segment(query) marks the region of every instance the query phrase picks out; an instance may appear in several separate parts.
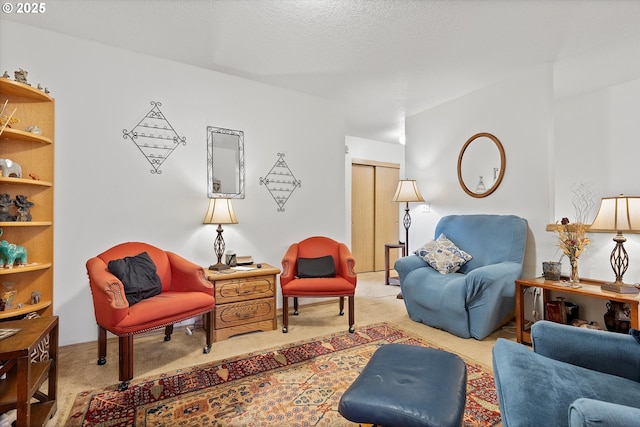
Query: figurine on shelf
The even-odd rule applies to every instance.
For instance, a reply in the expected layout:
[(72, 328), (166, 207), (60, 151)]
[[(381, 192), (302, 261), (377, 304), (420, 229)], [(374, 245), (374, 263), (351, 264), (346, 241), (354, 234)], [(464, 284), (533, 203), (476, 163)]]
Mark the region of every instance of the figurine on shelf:
[(2, 76), (2, 78), (10, 78), (10, 76), (6, 70), (5, 70)]
[(15, 202), (11, 199), (9, 194), (5, 193), (0, 193), (0, 222), (11, 222), (16, 220), (16, 217), (10, 214), (9, 211), (10, 208)]
[(49, 88), (44, 87), (39, 83), (38, 82), (37, 88), (46, 94), (49, 94), (50, 93), (48, 89)]
[(23, 246), (10, 243), (3, 239), (0, 243), (0, 265), (4, 265), (5, 269), (6, 268), (12, 269), (16, 262), (21, 266), (25, 266), (27, 263), (27, 250)]
[(27, 78), (28, 72), (20, 68), (19, 70), (14, 72), (15, 77), (15, 81), (25, 84), (29, 85)]
[(41, 293), (38, 291), (33, 291), (31, 294), (31, 304), (39, 304), (41, 300)]
[(0, 159), (0, 170), (2, 177), (6, 177), (21, 178), (22, 176), (22, 170), (20, 165), (10, 159)]
[(42, 134), (42, 130), (38, 127), (33, 125), (31, 125), (26, 128), (25, 129), (26, 132), (29, 132), (37, 135), (41, 135)]
[(17, 207), (17, 214), (16, 221), (24, 222), (28, 222), (32, 220), (32, 217), (30, 213), (30, 208), (34, 206), (33, 202), (27, 200), (27, 196), (23, 195), (16, 195), (16, 200), (15, 198), (14, 203)]
[(17, 293), (17, 291), (10, 286), (4, 285), (3, 287), (5, 288), (0, 295), (0, 299), (2, 303), (2, 312), (6, 309), (13, 308), (12, 300), (14, 299)]

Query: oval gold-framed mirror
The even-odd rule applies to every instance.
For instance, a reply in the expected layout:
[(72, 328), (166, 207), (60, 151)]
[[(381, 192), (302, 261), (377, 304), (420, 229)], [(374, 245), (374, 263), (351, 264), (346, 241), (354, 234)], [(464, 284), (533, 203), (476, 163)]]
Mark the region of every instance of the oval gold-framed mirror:
[(469, 195), (476, 198), (481, 198), (486, 197), (494, 192), (499, 186), (504, 176), (504, 172), (506, 167), (506, 159), (504, 149), (498, 138), (489, 133), (483, 132), (474, 135), (466, 141), (462, 148), (458, 157), (457, 169), (458, 179), (463, 190)]

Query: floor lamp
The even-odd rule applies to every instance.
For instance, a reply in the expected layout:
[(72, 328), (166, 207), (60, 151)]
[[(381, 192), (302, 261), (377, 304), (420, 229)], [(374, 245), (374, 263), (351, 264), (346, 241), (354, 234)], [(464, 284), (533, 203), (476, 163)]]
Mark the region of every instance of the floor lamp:
[(225, 247), (225, 243), (222, 234), (223, 230), (221, 224), (237, 224), (238, 222), (231, 203), (231, 199), (219, 198), (210, 198), (208, 208), (202, 224), (218, 224), (217, 231), (217, 236), (214, 242), (214, 251), (217, 257), (217, 263), (208, 267), (211, 270), (221, 270), (228, 269), (229, 266), (221, 262)]
[(394, 202), (405, 202), (405, 214), (403, 219), (403, 223), (406, 232), (405, 245), (405, 253), (409, 255), (409, 230), (411, 223), (411, 217), (409, 211), (409, 202), (425, 202), (418, 188), (415, 180), (400, 180), (392, 200)]
[(616, 244), (610, 256), (610, 263), (616, 278), (615, 282), (603, 284), (601, 288), (608, 291), (619, 293), (637, 294), (639, 291), (634, 285), (628, 285), (623, 283), (623, 276), (628, 267), (629, 259), (623, 244), (626, 240), (621, 232), (629, 232), (640, 231), (640, 197), (636, 196), (621, 196), (602, 198), (599, 210), (593, 222), (587, 231), (592, 232), (604, 232), (617, 233), (613, 240)]

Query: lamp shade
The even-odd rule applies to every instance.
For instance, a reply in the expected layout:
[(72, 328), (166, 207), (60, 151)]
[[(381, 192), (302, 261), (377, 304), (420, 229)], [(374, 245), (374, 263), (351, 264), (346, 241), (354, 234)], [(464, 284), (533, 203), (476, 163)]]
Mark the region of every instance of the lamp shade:
[(621, 196), (602, 198), (599, 210), (593, 222), (589, 228), (589, 232), (619, 232), (640, 231), (640, 196)]
[(238, 222), (232, 206), (231, 199), (219, 198), (210, 198), (208, 208), (205, 216), (203, 220), (203, 224), (237, 224)]
[(415, 180), (400, 180), (398, 184), (397, 188), (392, 200), (394, 202), (425, 202), (418, 188)]

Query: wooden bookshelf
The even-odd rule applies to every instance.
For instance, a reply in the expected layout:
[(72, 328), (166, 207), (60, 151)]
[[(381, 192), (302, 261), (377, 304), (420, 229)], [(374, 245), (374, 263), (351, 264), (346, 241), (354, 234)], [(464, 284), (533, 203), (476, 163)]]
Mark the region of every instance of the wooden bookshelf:
[[(0, 193), (8, 194), (12, 200), (18, 195), (25, 195), (34, 205), (30, 210), (32, 221), (25, 222), (9, 221), (0, 223), (2, 231), (1, 240), (24, 246), (27, 251), (27, 265), (8, 268), (0, 266), (0, 292), (9, 287), (17, 291), (10, 308), (0, 311), (0, 320), (14, 319), (19, 318), (30, 312), (36, 312), (41, 316), (53, 316), (53, 270), (54, 204), (54, 125), (55, 102), (53, 98), (41, 90), (7, 78), (0, 78), (0, 106), (8, 101), (3, 115), (7, 116), (15, 110), (14, 118), (20, 121), (4, 129), (0, 137), (0, 158), (10, 159), (21, 166), (22, 174), (21, 178), (0, 176)], [(36, 126), (43, 131), (40, 135), (25, 130), (28, 126)], [(40, 292), (40, 301), (32, 304), (32, 292)], [(10, 213), (16, 214), (13, 206)]]

